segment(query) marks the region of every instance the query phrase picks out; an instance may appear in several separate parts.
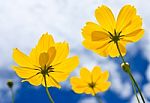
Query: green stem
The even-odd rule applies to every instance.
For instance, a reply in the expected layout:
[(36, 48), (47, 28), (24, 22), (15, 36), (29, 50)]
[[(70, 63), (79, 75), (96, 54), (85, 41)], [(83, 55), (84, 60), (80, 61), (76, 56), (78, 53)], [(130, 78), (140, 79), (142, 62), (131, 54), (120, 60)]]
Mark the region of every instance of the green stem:
[(46, 92), (51, 103), (55, 103), (54, 102), (50, 94), (47, 86), (45, 74), (44, 76), (44, 80), (45, 84)]
[(11, 87), (10, 89), (12, 97), (12, 103), (14, 103), (14, 96), (13, 89)]
[(145, 103), (145, 101), (141, 91), (137, 83), (131, 73), (129, 73), (129, 74), (137, 88), (139, 93), (140, 93), (140, 95), (142, 99), (143, 103)]
[(102, 103), (102, 101), (100, 97), (100, 96), (95, 95), (95, 96), (99, 103)]
[(136, 90), (136, 88), (134, 84), (134, 82), (130, 75), (129, 75), (132, 85), (132, 86), (134, 90), (134, 92), (138, 101), (138, 103), (140, 103)]
[[(127, 73), (129, 74), (131, 81), (133, 84), (132, 85), (135, 85), (133, 86), (135, 88), (135, 86), (137, 87), (139, 93), (140, 93), (140, 96), (141, 96), (143, 103), (145, 103), (145, 101), (143, 95), (142, 95), (141, 91), (136, 81), (135, 81), (134, 77), (132, 75), (130, 70), (128, 70), (128, 72)], [(122, 55), (117, 41), (116, 44), (118, 51), (119, 52), (120, 56), (124, 64), (126, 64), (125, 60), (124, 60), (124, 57)], [(135, 92), (136, 97), (137, 97), (137, 93)], [(138, 97), (137, 100), (139, 101)], [(129, 69), (131, 69), (129, 68)]]
[(118, 43), (116, 41), (116, 45), (121, 58), (124, 64), (126, 64), (126, 63), (123, 56), (122, 56)]

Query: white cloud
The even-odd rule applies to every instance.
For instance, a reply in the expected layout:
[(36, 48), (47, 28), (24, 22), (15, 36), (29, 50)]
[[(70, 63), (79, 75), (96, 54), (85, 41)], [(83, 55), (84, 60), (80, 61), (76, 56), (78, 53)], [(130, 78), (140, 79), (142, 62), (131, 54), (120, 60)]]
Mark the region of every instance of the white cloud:
[(148, 80), (150, 83), (150, 65), (149, 65), (146, 71), (146, 73), (145, 73)]
[(93, 97), (88, 97), (90, 98), (85, 98), (80, 100), (78, 103), (98, 103), (96, 99)]
[(146, 84), (143, 86), (143, 92), (146, 97), (150, 99), (150, 82)]

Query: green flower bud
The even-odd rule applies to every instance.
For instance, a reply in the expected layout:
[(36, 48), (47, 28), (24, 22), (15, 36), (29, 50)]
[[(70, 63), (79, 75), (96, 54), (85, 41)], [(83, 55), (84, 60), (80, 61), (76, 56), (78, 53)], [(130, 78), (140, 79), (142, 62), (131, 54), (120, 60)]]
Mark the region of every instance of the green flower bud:
[(8, 80), (7, 82), (7, 86), (10, 88), (14, 87), (13, 86), (13, 81), (12, 80)]
[(129, 63), (125, 62), (127, 63), (122, 63), (121, 66), (124, 71), (128, 73), (130, 72), (130, 67)]

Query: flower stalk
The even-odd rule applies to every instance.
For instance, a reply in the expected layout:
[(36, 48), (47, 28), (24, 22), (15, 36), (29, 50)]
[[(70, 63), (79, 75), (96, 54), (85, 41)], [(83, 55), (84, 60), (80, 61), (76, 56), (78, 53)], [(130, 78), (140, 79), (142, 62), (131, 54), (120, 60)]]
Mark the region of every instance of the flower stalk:
[(46, 79), (45, 75), (44, 74), (44, 78), (45, 84), (46, 92), (51, 103), (55, 103), (54, 102), (51, 96), (47, 86)]
[(115, 42), (116, 45), (121, 58), (123, 62), (122, 67), (124, 71), (128, 74), (132, 83), (132, 86), (134, 90), (134, 92), (138, 101), (138, 103), (140, 103), (136, 90), (137, 87), (137, 89), (140, 94), (141, 98), (143, 102), (144, 103), (145, 103), (145, 101), (140, 88), (139, 87), (133, 76), (131, 72), (130, 65), (126, 62), (125, 62), (124, 58), (121, 53), (118, 43), (119, 42)]

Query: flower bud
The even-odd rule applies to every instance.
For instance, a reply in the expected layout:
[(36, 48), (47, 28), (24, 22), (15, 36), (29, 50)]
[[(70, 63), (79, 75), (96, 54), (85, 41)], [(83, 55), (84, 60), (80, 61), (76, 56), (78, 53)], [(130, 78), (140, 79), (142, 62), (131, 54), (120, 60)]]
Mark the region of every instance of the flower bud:
[(121, 66), (124, 71), (128, 73), (130, 72), (130, 67), (129, 63), (125, 62), (127, 63), (122, 63)]
[(7, 82), (7, 86), (10, 88), (14, 87), (13, 86), (13, 81), (12, 80), (8, 80)]

